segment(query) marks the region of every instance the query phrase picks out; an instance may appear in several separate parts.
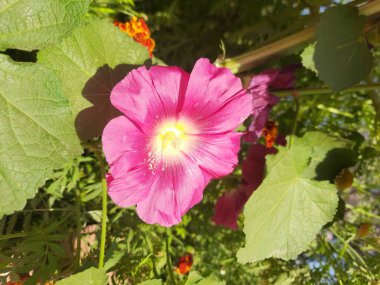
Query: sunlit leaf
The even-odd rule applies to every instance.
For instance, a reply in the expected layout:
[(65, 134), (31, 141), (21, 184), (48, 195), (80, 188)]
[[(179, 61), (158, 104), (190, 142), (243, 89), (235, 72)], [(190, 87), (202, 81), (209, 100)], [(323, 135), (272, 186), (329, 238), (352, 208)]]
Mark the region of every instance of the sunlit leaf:
[(40, 49), (52, 44), (60, 42), (64, 37), (68, 36), (75, 27), (80, 25), (82, 16), (86, 13), (90, 2), (89, 0), (58, 0), (54, 1), (48, 0), (0, 0), (0, 51), (9, 48), (14, 48), (26, 50)]
[(303, 138), (293, 137), (291, 147), (279, 147), (279, 154), (267, 156), (267, 166), (268, 174), (261, 185), (253, 194), (248, 201), (244, 210), (244, 231), (246, 235), (246, 242), (245, 247), (239, 250), (237, 256), (239, 262), (243, 263), (259, 261), (271, 257), (281, 258), (286, 260), (296, 258), (298, 254), (305, 250), (321, 228), (327, 223), (332, 220), (335, 214), (338, 202), (335, 186), (326, 181), (313, 181), (309, 167), (315, 168), (317, 163), (333, 148), (340, 144), (332, 143), (329, 148), (325, 142), (335, 142), (327, 136), (320, 133), (309, 133)]
[(81, 150), (73, 125), (72, 116), (67, 99), (63, 95), (61, 83), (54, 73), (43, 66), (38, 64), (15, 63), (6, 56), (0, 54), (0, 112), (1, 116), (0, 125), (0, 190), (0, 217), (6, 214), (10, 214), (17, 210), (21, 210), (25, 206), (26, 200), (33, 197), (38, 189), (52, 173), (54, 168), (61, 167), (63, 163), (80, 154)]
[(314, 59), (313, 58), (315, 47), (315, 43), (308, 45), (303, 51), (301, 54), (302, 63), (304, 67), (316, 73), (317, 73), (317, 71), (315, 67)]
[[(83, 113), (77, 117), (76, 125), (79, 136), (84, 140), (96, 135), (100, 135), (106, 123), (118, 113), (110, 104), (109, 97), (113, 86), (131, 69), (130, 65), (135, 65), (144, 63), (149, 57), (147, 48), (133, 41), (129, 36), (113, 26), (109, 20), (95, 20), (86, 25), (75, 30), (71, 36), (65, 39), (62, 43), (44, 50), (39, 53), (38, 58), (39, 62), (53, 69), (62, 80), (64, 93), (69, 100), (75, 116), (83, 110)], [(90, 109), (91, 104), (90, 100), (95, 106)], [(115, 68), (122, 63), (122, 67)]]
[(84, 271), (71, 276), (67, 278), (61, 280), (56, 283), (56, 285), (82, 285), (86, 284), (91, 285), (105, 285), (106, 283), (107, 276), (105, 270), (95, 268), (91, 268)]

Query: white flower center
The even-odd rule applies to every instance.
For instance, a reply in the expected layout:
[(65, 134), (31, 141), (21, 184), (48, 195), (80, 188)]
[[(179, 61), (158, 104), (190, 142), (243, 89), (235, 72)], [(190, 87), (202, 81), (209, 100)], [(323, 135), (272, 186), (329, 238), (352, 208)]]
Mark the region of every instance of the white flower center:
[(181, 152), (186, 149), (189, 145), (189, 140), (190, 138), (188, 134), (186, 134), (186, 130), (188, 130), (188, 125), (182, 122), (171, 121), (163, 124), (159, 126), (157, 130), (157, 134), (155, 137), (155, 145), (156, 151), (159, 151), (164, 157), (168, 157), (177, 156)]

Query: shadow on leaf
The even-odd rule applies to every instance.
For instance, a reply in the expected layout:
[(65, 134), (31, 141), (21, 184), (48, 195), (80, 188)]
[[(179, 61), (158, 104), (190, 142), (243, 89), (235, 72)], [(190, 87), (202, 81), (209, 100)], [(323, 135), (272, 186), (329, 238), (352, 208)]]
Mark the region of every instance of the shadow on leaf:
[(333, 184), (335, 177), (339, 174), (342, 169), (354, 166), (356, 164), (357, 158), (355, 153), (353, 150), (345, 148), (336, 148), (329, 151), (326, 155), (323, 161), (318, 164), (316, 170), (316, 175), (315, 179), (319, 181), (326, 180), (330, 181)]
[(76, 130), (79, 137), (82, 141), (85, 141), (95, 137), (101, 136), (104, 128), (109, 121), (117, 116), (122, 115), (120, 111), (113, 107), (110, 101), (110, 95), (113, 88), (120, 81), (133, 69), (139, 67), (135, 65), (121, 64), (112, 69), (107, 65), (101, 66), (90, 80), (88, 80), (82, 92), (83, 97), (85, 98), (94, 105), (81, 111), (77, 116), (75, 122)]

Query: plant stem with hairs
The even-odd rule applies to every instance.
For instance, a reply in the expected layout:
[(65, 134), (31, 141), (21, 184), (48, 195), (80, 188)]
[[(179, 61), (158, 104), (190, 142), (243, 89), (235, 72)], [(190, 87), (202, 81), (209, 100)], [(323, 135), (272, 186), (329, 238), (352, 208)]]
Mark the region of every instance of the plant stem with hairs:
[(96, 152), (96, 153), (99, 163), (101, 173), (102, 191), (102, 211), (101, 232), (100, 248), (99, 261), (99, 266), (98, 264), (99, 269), (103, 268), (104, 266), (105, 247), (106, 239), (107, 216), (107, 187), (105, 174), (105, 170), (103, 160), (99, 152)]

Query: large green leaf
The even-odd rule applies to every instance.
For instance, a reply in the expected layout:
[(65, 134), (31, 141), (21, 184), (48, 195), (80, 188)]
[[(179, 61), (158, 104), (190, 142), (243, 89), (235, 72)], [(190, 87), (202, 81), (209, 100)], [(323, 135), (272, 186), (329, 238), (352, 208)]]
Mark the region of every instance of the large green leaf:
[(56, 283), (56, 285), (104, 285), (106, 284), (107, 276), (105, 270), (94, 268), (93, 267), (84, 271), (71, 276), (67, 278), (61, 280)]
[(6, 56), (0, 54), (0, 170), (0, 217), (21, 209), (25, 206), (26, 200), (33, 197), (38, 189), (52, 173), (53, 169), (59, 167), (65, 162), (81, 153), (79, 142), (76, 136), (71, 113), (67, 99), (63, 95), (61, 83), (54, 72), (39, 64), (15, 63)]
[[(72, 106), (75, 115), (87, 107), (91, 105), (81, 94), (85, 85), (104, 64), (113, 69), (120, 64), (141, 64), (150, 57), (147, 48), (133, 41), (127, 34), (123, 33), (115, 27), (107, 20), (100, 21), (94, 21), (85, 26), (76, 29), (72, 35), (64, 40), (61, 44), (51, 47), (40, 52), (38, 56), (38, 61), (48, 66), (54, 70), (62, 80), (65, 94), (68, 98)], [(91, 94), (94, 96), (104, 96), (108, 98), (111, 90), (107, 89), (99, 94)]]
[(57, 43), (65, 37), (69, 35), (72, 30), (81, 23), (81, 18), (86, 12), (91, 0), (0, 0), (0, 51), (9, 48), (14, 48), (26, 50), (40, 49), (52, 44)]
[(367, 76), (371, 69), (373, 60), (372, 55), (367, 46), (363, 32), (365, 23), (365, 16), (358, 16), (358, 11), (355, 7), (349, 6), (337, 6), (329, 9), (323, 14), (318, 25), (316, 34), (317, 40), (315, 48), (314, 58), (315, 66), (321, 79), (331, 87), (333, 91), (339, 91), (354, 85)]
[(322, 133), (309, 133), (303, 139), (293, 137), (293, 142), (290, 148), (280, 147), (278, 154), (267, 156), (267, 164), (268, 174), (261, 185), (252, 195), (246, 205), (244, 211), (245, 220), (244, 225), (244, 231), (246, 235), (246, 245), (237, 252), (238, 261), (242, 263), (253, 262), (272, 257), (282, 258), (286, 260), (295, 258), (299, 254), (306, 249), (323, 225), (332, 220), (336, 211), (338, 199), (335, 187), (326, 181), (316, 181), (311, 179), (315, 173), (309, 167), (316, 168), (316, 162), (320, 161), (331, 149), (342, 145)]

